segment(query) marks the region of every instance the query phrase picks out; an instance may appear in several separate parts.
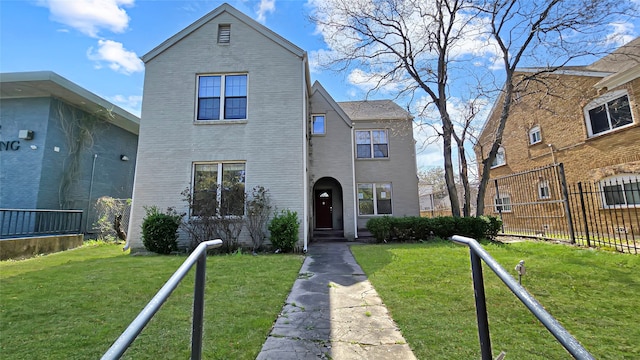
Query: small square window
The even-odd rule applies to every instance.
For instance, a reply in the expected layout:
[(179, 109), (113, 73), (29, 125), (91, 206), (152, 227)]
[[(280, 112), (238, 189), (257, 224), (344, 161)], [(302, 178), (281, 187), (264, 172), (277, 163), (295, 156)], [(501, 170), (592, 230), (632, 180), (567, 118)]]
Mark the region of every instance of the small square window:
[(530, 145), (536, 144), (541, 142), (542, 141), (541, 136), (541, 131), (539, 126), (534, 126), (529, 132), (529, 141)]
[(230, 42), (230, 24), (220, 24), (218, 27), (218, 36), (217, 40), (218, 44), (229, 44)]
[(325, 116), (323, 115), (313, 115), (312, 118), (312, 134), (317, 135), (324, 135), (326, 131), (325, 126), (326, 126), (325, 121)]

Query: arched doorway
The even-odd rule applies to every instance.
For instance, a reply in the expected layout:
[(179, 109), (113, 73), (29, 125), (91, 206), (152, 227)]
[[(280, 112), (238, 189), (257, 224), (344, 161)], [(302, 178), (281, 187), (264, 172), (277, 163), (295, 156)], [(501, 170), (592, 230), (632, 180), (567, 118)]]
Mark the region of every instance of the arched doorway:
[(343, 202), (343, 196), (341, 184), (336, 179), (329, 177), (324, 177), (315, 182), (313, 189), (313, 219), (314, 229), (339, 230), (344, 229)]

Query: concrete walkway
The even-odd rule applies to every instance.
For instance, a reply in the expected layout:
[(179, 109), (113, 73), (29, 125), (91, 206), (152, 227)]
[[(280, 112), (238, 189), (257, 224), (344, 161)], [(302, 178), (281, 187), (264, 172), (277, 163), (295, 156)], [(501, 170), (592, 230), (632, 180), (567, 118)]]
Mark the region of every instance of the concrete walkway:
[(346, 242), (319, 242), (311, 244), (304, 263), (281, 312), (257, 359), (264, 360), (330, 359), (337, 360), (365, 359), (369, 360), (384, 359), (416, 359), (388, 312), (382, 301), (355, 260)]

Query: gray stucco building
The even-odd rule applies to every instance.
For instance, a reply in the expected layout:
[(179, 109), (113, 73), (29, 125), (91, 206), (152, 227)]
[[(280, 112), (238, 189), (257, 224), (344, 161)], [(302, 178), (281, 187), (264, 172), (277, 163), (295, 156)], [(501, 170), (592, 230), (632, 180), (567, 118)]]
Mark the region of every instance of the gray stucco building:
[(102, 196), (110, 196), (116, 198), (130, 198), (132, 193), (139, 129), (139, 118), (62, 77), (52, 72), (0, 73), (0, 209), (84, 209), (83, 230), (90, 231), (95, 217), (93, 210), (96, 199)]

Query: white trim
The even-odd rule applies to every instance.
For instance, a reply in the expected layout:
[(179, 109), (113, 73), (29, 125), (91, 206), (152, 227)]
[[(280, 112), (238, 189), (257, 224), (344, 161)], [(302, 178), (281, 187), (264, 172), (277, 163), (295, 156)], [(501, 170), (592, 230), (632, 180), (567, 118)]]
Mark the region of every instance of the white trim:
[[(511, 213), (512, 211), (512, 204), (510, 194), (506, 193), (507, 194), (500, 194), (500, 198), (494, 195), (493, 199), (494, 199), (493, 207), (494, 213)], [(503, 202), (505, 198), (509, 198), (509, 202), (506, 206)], [(500, 199), (501, 203), (499, 204), (496, 203), (496, 199), (497, 200)], [(502, 207), (501, 211), (498, 210), (498, 206)], [(505, 206), (506, 207), (510, 208), (507, 210), (505, 210)]]
[[(636, 183), (640, 183), (640, 175), (634, 174), (619, 174), (614, 176), (613, 176), (600, 180), (598, 184), (600, 190), (602, 205), (602, 209), (617, 209), (636, 208), (640, 208), (640, 204), (630, 204), (628, 203), (624, 187), (625, 184)], [(609, 205), (606, 200), (606, 195), (604, 189), (607, 186), (621, 186), (620, 190), (623, 198), (625, 202), (624, 204), (613, 204)]]
[[(234, 72), (230, 73), (206, 73), (196, 74), (196, 80), (195, 85), (196, 87), (194, 112), (194, 123), (202, 123), (204, 124), (216, 122), (240, 122), (247, 121), (249, 117), (249, 79), (248, 72)], [(200, 78), (202, 77), (220, 77), (220, 95), (218, 119), (198, 119), (199, 113), (199, 100)], [(230, 119), (225, 118), (226, 108), (226, 78), (229, 76), (238, 76), (238, 75), (246, 77), (246, 94), (245, 116), (244, 118)]]
[[(612, 91), (594, 99), (583, 107), (583, 120), (586, 126), (588, 138), (593, 138), (626, 128), (632, 126), (636, 123), (633, 112), (631, 99), (626, 89), (622, 89), (620, 90)], [(631, 123), (617, 127), (611, 127), (611, 124), (609, 120), (609, 129), (594, 134), (592, 128), (591, 119), (589, 113), (589, 111), (598, 107), (606, 104), (611, 101), (624, 97), (625, 95), (629, 103), (629, 106), (631, 118)], [(607, 109), (607, 115), (609, 118), (609, 112)]]
[(492, 169), (497, 168), (503, 166), (507, 164), (506, 157), (506, 152), (503, 146), (501, 145), (500, 145), (496, 154), (496, 158), (495, 156), (494, 161), (495, 163), (498, 159), (498, 155), (501, 151), (502, 152), (502, 156), (503, 162), (494, 164), (492, 163), (490, 168)]
[[(359, 160), (373, 160), (390, 159), (390, 146), (389, 141), (390, 143), (389, 129), (385, 128), (372, 128), (370, 129), (357, 129), (354, 133), (363, 132), (368, 132), (370, 136), (369, 137), (370, 142), (369, 144), (371, 153), (371, 157), (357, 157), (357, 145), (363, 145), (365, 144), (357, 144), (356, 140), (356, 158)], [(374, 137), (373, 132), (377, 131), (384, 131), (386, 140), (387, 152), (386, 156), (380, 157), (375, 157), (374, 145), (377, 145), (374, 142)]]
[(603, 78), (610, 75), (615, 74), (611, 72), (600, 71), (584, 70), (574, 69), (560, 68), (553, 70), (551, 68), (539, 67), (532, 67), (530, 68), (517, 68), (515, 72), (534, 73), (540, 73), (545, 72), (549, 74), (564, 75), (578, 76), (593, 77), (598, 77)]
[[(326, 124), (327, 118), (326, 114), (321, 113), (311, 114), (311, 134), (315, 136), (325, 136), (327, 131), (327, 127)], [(315, 130), (315, 121), (313, 120), (318, 117), (322, 117), (323, 119), (323, 129), (321, 133), (316, 133)]]
[(607, 88), (610, 89), (614, 88), (634, 80), (640, 76), (640, 65), (636, 65), (628, 69), (608, 76), (596, 83), (594, 87), (599, 90)]
[(350, 125), (351, 133), (351, 141), (352, 155), (351, 159), (352, 171), (353, 200), (353, 213), (354, 229), (355, 239), (359, 238), (358, 237), (358, 217), (359, 209), (358, 211), (357, 192), (356, 176), (355, 165), (355, 143), (354, 145), (355, 137), (355, 130), (353, 126), (354, 125)]
[[(391, 182), (360, 182), (356, 185), (372, 185), (373, 214), (359, 214), (359, 203), (357, 211), (359, 217), (366, 217), (389, 216), (393, 216), (393, 207), (394, 209), (393, 200), (393, 186)], [(379, 214), (378, 209), (377, 186), (379, 185), (388, 185), (390, 188), (391, 211), (391, 213), (387, 214)], [(356, 192), (359, 190), (356, 188)]]
[[(534, 145), (542, 142), (541, 129), (539, 125), (534, 125), (529, 131), (529, 145)], [(533, 135), (537, 133), (538, 135), (538, 140), (534, 140), (534, 139)]]

